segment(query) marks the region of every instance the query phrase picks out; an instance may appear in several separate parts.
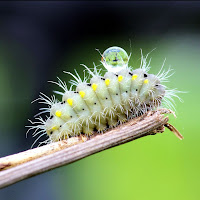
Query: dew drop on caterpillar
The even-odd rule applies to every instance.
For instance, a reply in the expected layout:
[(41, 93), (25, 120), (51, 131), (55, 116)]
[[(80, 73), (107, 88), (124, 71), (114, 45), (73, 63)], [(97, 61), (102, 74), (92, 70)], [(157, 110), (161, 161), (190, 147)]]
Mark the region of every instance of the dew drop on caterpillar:
[[(64, 72), (71, 75), (74, 79), (68, 82), (72, 85), (67, 88), (67, 84), (58, 78), (58, 82), (53, 82), (60, 86), (65, 92), (55, 92), (62, 95), (62, 101), (58, 101), (54, 95), (49, 97), (42, 93), (40, 93), (39, 98), (35, 100), (48, 105), (48, 107), (40, 108), (41, 112), (36, 115), (37, 122), (33, 122), (29, 120), (32, 124), (29, 128), (28, 132), (31, 130), (35, 130), (32, 136), (37, 137), (33, 145), (44, 135), (48, 134), (48, 139), (41, 143), (49, 143), (65, 139), (82, 134), (89, 136), (93, 134), (96, 131), (101, 133), (110, 128), (116, 127), (118, 124), (123, 123), (133, 118), (140, 116), (150, 110), (154, 110), (164, 105), (171, 109), (174, 109), (174, 102), (173, 97), (176, 97), (180, 99), (177, 95), (178, 91), (175, 89), (170, 90), (162, 83), (168, 81), (169, 77), (173, 74), (171, 69), (165, 71), (162, 66), (160, 70), (156, 75), (148, 73), (150, 69), (150, 60), (147, 64), (148, 53), (146, 57), (144, 57), (141, 52), (141, 66), (137, 69), (132, 69), (132, 67), (128, 65), (130, 57), (124, 49), (115, 46), (109, 48), (102, 53), (101, 63), (107, 71), (102, 77), (101, 70), (98, 70), (96, 66), (92, 69), (90, 69), (84, 65), (83, 66), (91, 79), (84, 77), (83, 81), (76, 71), (76, 75), (69, 72)], [(44, 113), (50, 113), (45, 119), (40, 116), (38, 116)], [(76, 86), (76, 90), (72, 90), (72, 86)]]

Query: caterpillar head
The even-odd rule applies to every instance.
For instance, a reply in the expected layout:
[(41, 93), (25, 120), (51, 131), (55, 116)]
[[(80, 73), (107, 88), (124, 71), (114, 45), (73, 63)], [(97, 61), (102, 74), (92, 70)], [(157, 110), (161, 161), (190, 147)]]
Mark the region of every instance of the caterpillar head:
[[(72, 129), (70, 125), (69, 127), (69, 123), (67, 123), (60, 118), (56, 116), (51, 116), (51, 117), (47, 119), (45, 123), (45, 127), (47, 134), (49, 137), (51, 141), (57, 141), (65, 139), (69, 137), (69, 136), (73, 136), (76, 134), (74, 134)], [(79, 131), (78, 129), (77, 131)]]
[(49, 136), (50, 140), (55, 141), (55, 138), (57, 142), (58, 141), (60, 137), (60, 130), (59, 132), (60, 126), (61, 128), (64, 123), (65, 122), (61, 119), (57, 117), (52, 115), (52, 116), (47, 119), (44, 126), (45, 126), (46, 131), (48, 136)]

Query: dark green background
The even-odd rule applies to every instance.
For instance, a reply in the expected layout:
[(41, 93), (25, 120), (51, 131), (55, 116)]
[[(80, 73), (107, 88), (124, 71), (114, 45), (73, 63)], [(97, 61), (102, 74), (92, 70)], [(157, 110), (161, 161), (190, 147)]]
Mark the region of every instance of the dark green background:
[(71, 164), (13, 185), (0, 191), (0, 199), (11, 199), (14, 195), (16, 200), (20, 199), (86, 199), (101, 199), (116, 200), (120, 199), (151, 200), (169, 199), (174, 200), (196, 200), (200, 198), (199, 186), (200, 182), (200, 161), (199, 157), (200, 149), (199, 144), (200, 138), (198, 122), (199, 118), (199, 111), (200, 39), (200, 3), (196, 2), (124, 2), (26, 2), (12, 2), (8, 3), (2, 2), (0, 6), (0, 131), (1, 138), (0, 143), (0, 156), (4, 156), (29, 149), (34, 140), (29, 133), (27, 140), (25, 136), (26, 130), (24, 126), (29, 124), (27, 119), (33, 119), (33, 115), (37, 113), (40, 107), (37, 103), (31, 104), (29, 103), (38, 97), (40, 91), (50, 96), (53, 90), (59, 90), (56, 86), (46, 82), (50, 80), (56, 81), (58, 75), (62, 80), (69, 81), (71, 77), (63, 73), (63, 70), (73, 72), (75, 68), (79, 74), (83, 75), (83, 68), (80, 64), (84, 64), (89, 67), (100, 64), (100, 54), (94, 49), (98, 47), (102, 53), (107, 48), (115, 45), (124, 48), (128, 53), (133, 52), (129, 64), (135, 68), (140, 66), (140, 47), (145, 55), (155, 48), (157, 49), (150, 54), (152, 58), (150, 73), (157, 73), (166, 57), (165, 70), (170, 66), (174, 69), (175, 73), (167, 84), (168, 87), (188, 92), (180, 95), (184, 103), (175, 98), (177, 119), (170, 115), (170, 122), (184, 135), (184, 140), (180, 141), (168, 130), (161, 134), (146, 137), (105, 151)]

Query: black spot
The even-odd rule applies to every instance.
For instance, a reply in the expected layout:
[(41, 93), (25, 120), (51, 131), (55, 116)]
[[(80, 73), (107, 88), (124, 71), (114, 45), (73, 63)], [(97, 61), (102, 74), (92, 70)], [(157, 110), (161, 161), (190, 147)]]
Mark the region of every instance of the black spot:
[(118, 93), (115, 94), (118, 95)]
[(53, 134), (53, 130), (52, 132), (51, 130), (50, 135)]
[(98, 131), (95, 127), (93, 130), (93, 132), (97, 132)]
[(71, 118), (73, 117), (71, 116), (70, 116)]
[(87, 86), (91, 86), (92, 85), (88, 83)]
[(86, 110), (84, 108), (81, 110)]
[(62, 105), (64, 102), (61, 102)]
[(54, 118), (53, 117), (53, 116), (54, 115), (50, 116), (50, 119)]
[(113, 59), (113, 62), (117, 62), (118, 60), (116, 56), (114, 61)]
[(106, 122), (106, 126), (109, 130), (110, 126), (108, 123), (107, 124)]
[(133, 73), (129, 72), (129, 75), (133, 76)]
[(74, 93), (79, 93), (76, 91), (74, 91)]
[(144, 74), (145, 79), (147, 76), (147, 74)]
[(128, 93), (128, 91), (125, 92)]
[(108, 99), (107, 96), (106, 99)]
[(116, 73), (115, 75), (118, 77), (118, 75)]
[(95, 101), (94, 105), (98, 104), (96, 103)]
[(157, 87), (158, 85), (159, 84), (154, 85)]
[(59, 126), (62, 127), (62, 125)]
[(62, 102), (65, 103), (65, 101)]
[(138, 89), (135, 90), (138, 91)]
[(102, 78), (100, 79), (105, 81), (105, 78)]

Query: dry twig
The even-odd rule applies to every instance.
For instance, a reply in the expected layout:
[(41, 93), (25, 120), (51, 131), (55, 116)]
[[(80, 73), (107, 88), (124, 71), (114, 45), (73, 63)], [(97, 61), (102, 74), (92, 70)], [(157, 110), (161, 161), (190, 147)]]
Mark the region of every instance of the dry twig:
[(54, 143), (41, 147), (37, 148), (13, 155), (5, 157), (0, 159), (0, 167), (3, 171), (0, 172), (0, 188), (8, 186), (17, 182), (36, 175), (55, 168), (71, 163), (93, 154), (104, 150), (145, 136), (163, 132), (165, 128), (164, 126), (168, 128), (173, 132), (174, 132), (179, 139), (183, 139), (182, 135), (170, 124), (168, 122), (169, 119), (162, 114), (173, 113), (169, 110), (165, 109), (161, 109), (156, 111), (150, 111), (146, 114), (134, 119), (107, 132), (103, 134), (99, 135), (95, 135), (90, 138), (83, 136), (74, 137), (67, 140)]

